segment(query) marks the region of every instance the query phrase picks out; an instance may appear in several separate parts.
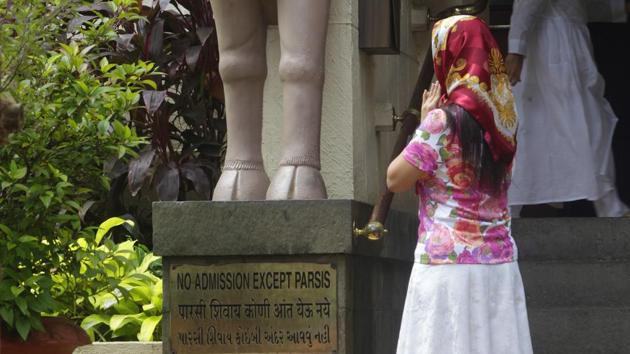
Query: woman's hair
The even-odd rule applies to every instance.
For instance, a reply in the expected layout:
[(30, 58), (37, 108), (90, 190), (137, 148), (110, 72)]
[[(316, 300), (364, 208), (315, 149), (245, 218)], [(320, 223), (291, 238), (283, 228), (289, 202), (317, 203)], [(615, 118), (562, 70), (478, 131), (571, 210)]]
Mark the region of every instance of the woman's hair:
[(463, 162), (469, 164), (474, 170), (474, 184), (489, 194), (496, 194), (500, 192), (507, 178), (509, 165), (504, 162), (495, 161), (488, 145), (484, 139), (484, 131), (474, 118), (464, 109), (460, 106), (455, 104), (450, 104), (440, 108), (447, 114), (447, 124), (459, 138), (462, 154), (462, 158)]

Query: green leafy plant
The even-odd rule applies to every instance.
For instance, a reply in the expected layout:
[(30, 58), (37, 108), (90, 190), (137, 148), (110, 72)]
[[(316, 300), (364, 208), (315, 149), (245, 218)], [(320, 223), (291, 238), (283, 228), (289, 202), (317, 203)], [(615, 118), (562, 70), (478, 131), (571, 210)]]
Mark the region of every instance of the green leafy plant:
[[(149, 141), (137, 159), (117, 164), (109, 171), (112, 178), (112, 214), (130, 213), (136, 217), (144, 234), (151, 234), (151, 202), (155, 200), (172, 200), (209, 199), (220, 174), (226, 130), (223, 99), (223, 87), (218, 71), (218, 46), (212, 11), (208, 0), (165, 0), (146, 3), (139, 9), (143, 19), (129, 19), (123, 22), (116, 38), (106, 44), (110, 54), (110, 61), (122, 63), (134, 62), (140, 58), (154, 62), (165, 75), (155, 79), (158, 89), (144, 91), (142, 100), (144, 109), (132, 111), (132, 126)], [(114, 12), (104, 9), (102, 1), (95, 1), (83, 15), (97, 10), (103, 16), (115, 16)], [(149, 245), (151, 240), (142, 240)]]
[(0, 50), (0, 92), (10, 89), (16, 80), (31, 75), (32, 57), (43, 55), (49, 50), (53, 49), (54, 43), (60, 40), (65, 32), (65, 26), (80, 0), (63, 0), (44, 1), (22, 0), (0, 0), (0, 41), (2, 50)]
[(74, 306), (67, 306), (62, 314), (81, 321), (81, 325), (93, 340), (132, 340), (149, 341), (160, 337), (160, 322), (162, 318), (162, 296), (161, 259), (150, 252), (143, 246), (132, 240), (116, 243), (106, 236), (112, 228), (121, 225), (133, 225), (132, 221), (119, 218), (110, 218), (99, 227), (97, 232), (78, 239), (73, 247), (80, 266), (74, 273), (57, 274), (53, 277), (55, 297)]
[(83, 226), (93, 220), (102, 219), (101, 205), (106, 198), (111, 180), (102, 172), (107, 161), (137, 157), (137, 151), (144, 142), (129, 125), (129, 112), (138, 107), (143, 90), (155, 88), (155, 84), (147, 78), (158, 75), (153, 65), (142, 61), (123, 64), (110, 63), (83, 32), (88, 31), (108, 31), (100, 26), (112, 27), (117, 21), (101, 21), (88, 28), (79, 26), (68, 42), (56, 44), (50, 51), (29, 56), (29, 67), (23, 71), (18, 68), (12, 79), (15, 83), (11, 87), (14, 97), (24, 105), (24, 121), (22, 130), (11, 135), (5, 145), (0, 146), (0, 269), (0, 316), (3, 326), (16, 331), (25, 340), (31, 329), (41, 329), (40, 313), (61, 313), (67, 305), (54, 296), (52, 276), (69, 273), (80, 267), (80, 261), (74, 254), (75, 240), (87, 232)]
[(157, 64), (166, 75), (157, 80), (158, 90), (143, 92), (144, 109), (133, 112), (133, 123), (140, 133), (149, 137), (152, 143), (139, 157), (130, 163), (126, 180), (129, 191), (135, 196), (145, 186), (145, 182), (152, 177), (154, 190), (160, 200), (170, 200), (187, 199), (190, 190), (196, 192), (199, 199), (208, 199), (220, 172), (221, 158), (226, 129), (223, 108), (222, 82), (218, 73), (218, 45), (210, 1), (173, 0), (169, 1), (154, 1), (152, 6), (143, 6), (142, 12), (147, 22), (142, 26), (128, 26), (134, 29), (120, 35), (114, 57), (125, 61), (146, 58)]

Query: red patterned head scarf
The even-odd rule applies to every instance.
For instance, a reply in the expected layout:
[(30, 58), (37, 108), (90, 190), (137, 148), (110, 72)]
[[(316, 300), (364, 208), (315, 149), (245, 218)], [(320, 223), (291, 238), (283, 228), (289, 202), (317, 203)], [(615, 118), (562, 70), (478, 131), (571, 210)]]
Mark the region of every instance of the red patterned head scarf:
[(453, 16), (435, 23), (432, 34), (432, 45), (435, 73), (441, 87), (444, 102), (456, 104), (465, 109), (481, 126), (484, 132), (484, 138), (489, 146), (495, 161), (511, 162), (516, 150), (516, 140), (517, 118), (513, 98), (502, 55), (495, 40), (486, 24), (475, 16)]

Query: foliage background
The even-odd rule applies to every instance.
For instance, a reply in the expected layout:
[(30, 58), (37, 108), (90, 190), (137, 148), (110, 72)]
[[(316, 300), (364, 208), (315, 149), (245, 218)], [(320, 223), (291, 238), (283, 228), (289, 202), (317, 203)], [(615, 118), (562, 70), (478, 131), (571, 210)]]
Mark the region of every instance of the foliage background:
[[(161, 305), (156, 299), (161, 272), (158, 261), (146, 247), (128, 238), (133, 237), (150, 247), (150, 202), (156, 200), (208, 199), (219, 174), (225, 136), (225, 125), (214, 26), (209, 2), (204, 0), (153, 1), (149, 5), (135, 0), (94, 1), (66, 1), (0, 0), (0, 91), (10, 92), (25, 108), (24, 129), (11, 136), (8, 143), (0, 147), (0, 317), (3, 326), (15, 330), (25, 339), (31, 329), (41, 329), (40, 315), (61, 314), (81, 322), (91, 335), (100, 340), (147, 338), (158, 335)], [(124, 215), (130, 220), (101, 245), (102, 229), (91, 227), (114, 215)]]
[[(226, 134), (222, 84), (218, 71), (218, 44), (209, 1), (185, 0), (153, 1), (151, 5), (143, 5), (140, 11), (145, 21), (131, 20), (121, 24), (122, 30), (110, 45), (111, 54), (110, 60), (114, 62), (131, 62), (139, 58), (154, 62), (164, 75), (155, 78), (158, 89), (143, 91), (144, 109), (131, 112), (132, 124), (140, 135), (149, 137), (150, 143), (141, 152), (140, 157), (127, 164), (118, 162), (108, 171), (113, 180), (110, 198), (111, 214), (134, 214), (144, 234), (151, 234), (150, 211), (150, 202), (156, 200), (182, 200), (209, 199), (220, 174)], [(102, 2), (95, 2), (93, 7), (100, 7)], [(150, 244), (150, 239), (142, 239), (143, 243)]]

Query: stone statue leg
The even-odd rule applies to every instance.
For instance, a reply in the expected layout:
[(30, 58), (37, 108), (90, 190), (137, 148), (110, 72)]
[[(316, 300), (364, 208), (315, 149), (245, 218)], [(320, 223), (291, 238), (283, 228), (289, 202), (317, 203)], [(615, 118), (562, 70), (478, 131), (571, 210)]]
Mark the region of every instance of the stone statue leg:
[(263, 87), (267, 72), (266, 63), (266, 28), (262, 6), (259, 1), (243, 0), (212, 0), (211, 4), (213, 9), (217, 30), (220, 57), (219, 69), (224, 85), (227, 122), (227, 146), (225, 166), (213, 193), (213, 200), (263, 200), (269, 184), (269, 179), (264, 169), (261, 150), (262, 130), (262, 109)]
[(320, 138), (322, 93), (324, 78), (325, 44), (330, 0), (278, 0), (278, 22), (281, 45), (281, 57), (279, 67), (279, 72), (283, 85), (283, 152), (278, 171), (273, 178), (267, 194), (267, 199), (325, 199), (327, 195), (323, 179), (320, 173)]

